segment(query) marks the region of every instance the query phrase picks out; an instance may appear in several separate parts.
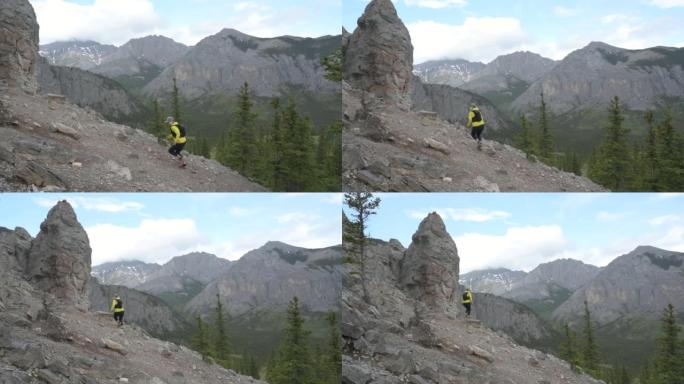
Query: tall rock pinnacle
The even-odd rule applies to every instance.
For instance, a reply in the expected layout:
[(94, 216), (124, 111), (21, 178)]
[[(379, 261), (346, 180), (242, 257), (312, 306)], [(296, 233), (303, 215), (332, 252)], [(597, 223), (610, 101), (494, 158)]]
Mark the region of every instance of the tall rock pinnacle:
[(73, 209), (67, 201), (62, 201), (50, 210), (47, 217), (40, 227), (40, 231), (34, 241), (29, 255), (28, 266), (26, 273), (28, 277), (37, 288), (51, 293), (66, 303), (87, 309), (87, 302), (88, 294), (87, 290), (91, 267), (91, 249), (87, 234), (79, 222)]
[(424, 304), (429, 311), (437, 311), (442, 312), (452, 308), (458, 288), (459, 266), (460, 261), (455, 243), (447, 232), (443, 221), (439, 215), (433, 212), (428, 215), (420, 224), (418, 229), (412, 237), (412, 242), (405, 254), (402, 264), (399, 281), (399, 285), (408, 295)]
[(27, 0), (1, 0), (0, 5), (0, 86), (23, 89), (34, 94), (37, 87), (36, 71), (38, 60), (39, 28), (33, 8)]
[(409, 93), (413, 62), (413, 48), (408, 30), (398, 16), (395, 8), (391, 0), (373, 0), (367, 6), (364, 13), (358, 20), (358, 26), (349, 39), (345, 52), (344, 72), (345, 78), (354, 87), (370, 93), (382, 98), (387, 102), (395, 104), (406, 109), (410, 107)]

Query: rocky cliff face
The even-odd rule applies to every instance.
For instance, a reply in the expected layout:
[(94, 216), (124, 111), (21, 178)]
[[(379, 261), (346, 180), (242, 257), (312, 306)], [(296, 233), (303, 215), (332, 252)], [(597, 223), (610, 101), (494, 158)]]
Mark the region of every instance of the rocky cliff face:
[(461, 275), (460, 279), (460, 283), (470, 288), (475, 292), (487, 293), (500, 296), (516, 287), (521, 280), (528, 274), (523, 271), (514, 271), (504, 268), (499, 268), (495, 269), (489, 269), (474, 271)]
[(216, 293), (220, 294), (226, 309), (232, 315), (238, 315), (254, 310), (266, 308), (270, 310), (282, 310), (296, 295), (305, 311), (324, 312), (338, 308), (341, 284), (338, 266), (341, 262), (342, 254), (340, 246), (321, 249), (308, 249), (291, 246), (280, 242), (269, 242), (262, 247), (247, 253), (239, 260), (231, 264), (229, 269), (209, 285), (186, 305), (186, 309), (192, 313), (199, 314), (208, 312), (216, 302)]
[(39, 92), (46, 94), (56, 94), (66, 96), (69, 101), (81, 107), (88, 107), (100, 113), (108, 120), (121, 123), (134, 123), (139, 124), (147, 114), (147, 110), (142, 103), (128, 92), (117, 82), (96, 74), (76, 68), (50, 65), (45, 58), (40, 57), (38, 68), (38, 76)]
[[(443, 223), (435, 213), (424, 220), (414, 238), (417, 244), (409, 246), (410, 254), (395, 239), (387, 243), (372, 239), (367, 248), (364, 285), (357, 264), (346, 265), (343, 276), (341, 327), (345, 343), (342, 368), (343, 382), (353, 384), (410, 382), (415, 383), (537, 383), (561, 381), (567, 383), (598, 383), (587, 376), (573, 373), (568, 364), (550, 355), (519, 346), (509, 337), (495, 332), (478, 321), (464, 320), (457, 295), (444, 303), (451, 308), (435, 307), (426, 308), (425, 303), (444, 302), (447, 291), (433, 287), (453, 287), (456, 294), (460, 291), (455, 280), (439, 282), (439, 278), (458, 279), (458, 258), (455, 244), (443, 238)], [(478, 300), (482, 300), (482, 314), (495, 324), (497, 318), (508, 317), (508, 324), (515, 327), (534, 326), (526, 316), (520, 316), (515, 304), (501, 299), (479, 296), (475, 300), (477, 312)], [(417, 273), (412, 285), (404, 284), (411, 272)], [(369, 301), (364, 300), (363, 285), (367, 287)], [(417, 291), (424, 292), (424, 297), (413, 297)], [(445, 257), (436, 257), (438, 252), (445, 252)], [(449, 273), (445, 273), (445, 266), (452, 268)], [(500, 330), (507, 326), (499, 323)], [(512, 312), (501, 313), (508, 308)]]
[(406, 109), (411, 105), (408, 98), (412, 76), (413, 54), (413, 48), (408, 30), (398, 17), (396, 10), (390, 0), (374, 0), (368, 4), (362, 16), (358, 19), (357, 28), (349, 38), (345, 48), (346, 52), (343, 65), (344, 77), (353, 87), (363, 90), (394, 105), (398, 105)]
[(478, 62), (472, 62), (460, 59), (454, 60), (438, 60), (425, 62), (414, 66), (413, 73), (420, 78), (421, 81), (426, 84), (437, 84), (448, 85), (453, 87), (457, 87), (473, 79), (478, 72), (485, 68), (485, 64)]
[(166, 69), (146, 86), (143, 91), (146, 95), (155, 96), (170, 94), (173, 84), (173, 78), (177, 79), (179, 89), (186, 99), (194, 99), (204, 96), (222, 93), (235, 94), (244, 83), (248, 82), (256, 96), (270, 97), (284, 94), (290, 87), (300, 87), (309, 91), (331, 93), (339, 92), (339, 85), (324, 78), (324, 70), (320, 62), (321, 58), (329, 54), (340, 46), (340, 37), (328, 36), (315, 39), (284, 36), (275, 38), (265, 39), (250, 36), (231, 29), (225, 29), (217, 34), (203, 39), (184, 56)]
[(174, 63), (186, 54), (190, 48), (169, 38), (162, 36), (148, 36), (141, 38), (133, 39), (129, 41), (103, 58), (100, 64), (93, 68), (92, 71), (109, 77), (140, 74), (152, 70), (158, 72)]
[(40, 231), (33, 242), (28, 258), (28, 266), (25, 272), (29, 279), (38, 289), (50, 292), (58, 298), (83, 308), (87, 308), (87, 291), (91, 265), (91, 250), (86, 232), (77, 220), (75, 212), (67, 201), (62, 201), (50, 210), (47, 217), (40, 227)]
[(45, 58), (50, 65), (79, 68), (85, 70), (89, 70), (101, 64), (105, 58), (117, 50), (115, 46), (102, 44), (92, 41), (80, 41), (59, 42), (49, 43), (51, 44), (40, 45), (39, 55)]
[(100, 284), (96, 278), (91, 278), (89, 297), (91, 311), (99, 311), (109, 313), (113, 297), (120, 296), (124, 304), (125, 314), (125, 319), (127, 323), (135, 324), (151, 334), (155, 336), (174, 339), (174, 334), (177, 340), (180, 335), (186, 332), (190, 327), (185, 320), (162, 300), (152, 295), (122, 286)]
[(198, 282), (205, 285), (213, 281), (228, 271), (231, 266), (231, 262), (208, 253), (192, 253), (187, 255), (175, 257), (165, 264), (158, 270), (149, 275), (146, 280), (135, 288), (139, 290), (154, 294), (159, 294), (165, 292), (178, 292), (183, 291), (188, 283)]
[(630, 50), (614, 47), (604, 43), (595, 42), (570, 54), (514, 101), (513, 106), (516, 110), (525, 111), (538, 104), (539, 93), (544, 92), (550, 110), (558, 114), (599, 105), (606, 105), (616, 94), (628, 109), (642, 111), (657, 107), (663, 98), (684, 98), (684, 61), (682, 57), (683, 48), (673, 48), (659, 47), (641, 50)]
[(474, 92), (483, 93), (493, 91), (505, 91), (514, 89), (518, 84), (522, 83), (526, 86), (541, 78), (554, 68), (556, 62), (550, 59), (545, 58), (535, 53), (527, 52), (516, 52), (511, 54), (499, 56), (480, 71), (474, 74), (473, 79), (462, 85), (461, 87)]
[(18, 88), (33, 94), (37, 88), (36, 73), (38, 53), (39, 28), (33, 8), (27, 0), (4, 0), (0, 5), (0, 86)]
[(619, 257), (602, 269), (594, 279), (576, 291), (570, 298), (554, 311), (553, 318), (558, 321), (574, 323), (580, 319), (586, 300), (592, 314), (592, 318), (600, 325), (627, 318), (639, 317), (654, 320), (658, 318), (669, 302), (677, 308), (684, 308), (684, 254), (651, 247), (642, 246), (627, 254)]
[(91, 273), (101, 283), (107, 285), (115, 285), (124, 286), (128, 288), (133, 288), (147, 281), (153, 273), (161, 269), (161, 265), (147, 263), (139, 261), (124, 261), (122, 262), (113, 262), (101, 264), (93, 267)]

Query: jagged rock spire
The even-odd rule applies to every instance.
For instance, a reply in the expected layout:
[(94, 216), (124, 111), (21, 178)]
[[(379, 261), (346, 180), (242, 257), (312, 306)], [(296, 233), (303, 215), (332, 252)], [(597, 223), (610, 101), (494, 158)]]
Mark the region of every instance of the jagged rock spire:
[(39, 29), (33, 8), (27, 0), (1, 0), (0, 5), (0, 87), (7, 87), (23, 89), (31, 93), (35, 93), (37, 86), (36, 70), (38, 59)]
[(399, 285), (408, 295), (424, 304), (429, 311), (448, 311), (458, 305), (456, 296), (458, 291), (459, 265), (460, 261), (456, 245), (447, 231), (443, 219), (434, 211), (428, 215), (420, 224), (418, 229), (412, 237), (412, 242), (405, 254), (400, 274)]
[(67, 304), (73, 304), (87, 310), (88, 284), (91, 268), (91, 249), (87, 234), (79, 222), (71, 205), (65, 201), (61, 201), (50, 210), (45, 221), (41, 224), (39, 233), (33, 242), (28, 261), (27, 276), (34, 286), (52, 294)]
[(408, 30), (398, 16), (395, 8), (391, 0), (373, 0), (367, 6), (364, 13), (358, 20), (356, 29), (350, 37), (345, 49), (344, 75), (346, 80), (354, 87), (383, 98), (386, 102), (394, 104), (406, 109), (410, 107), (409, 93), (413, 62), (413, 48)]

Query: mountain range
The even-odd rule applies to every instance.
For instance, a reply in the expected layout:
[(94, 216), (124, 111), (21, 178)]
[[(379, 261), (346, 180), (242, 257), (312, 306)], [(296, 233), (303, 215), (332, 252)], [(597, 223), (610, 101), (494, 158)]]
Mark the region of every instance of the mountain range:
[(652, 349), (657, 336), (659, 319), (664, 308), (671, 303), (677, 308), (684, 308), (684, 254), (646, 246), (639, 246), (633, 251), (618, 257), (606, 266), (601, 268), (585, 264), (576, 260), (564, 259), (542, 264), (530, 272), (512, 271), (502, 268), (469, 272), (461, 277), (461, 283), (472, 287), (475, 292), (491, 293), (510, 299), (524, 305), (559, 328), (567, 323), (576, 328), (580, 328), (585, 300), (597, 326), (597, 333), (605, 354), (630, 363), (641, 364)]

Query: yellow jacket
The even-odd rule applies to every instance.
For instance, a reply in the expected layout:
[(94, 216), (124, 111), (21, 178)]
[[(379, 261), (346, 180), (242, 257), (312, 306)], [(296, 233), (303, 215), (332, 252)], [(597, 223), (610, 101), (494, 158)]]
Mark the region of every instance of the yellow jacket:
[(170, 138), (173, 140), (175, 144), (181, 144), (186, 143), (186, 137), (182, 136), (181, 137), (181, 133), (178, 122), (173, 122), (170, 127), (171, 133), (172, 133)]
[(122, 301), (122, 305), (121, 308), (115, 308), (117, 300), (115, 299), (113, 299), (111, 306), (110, 312), (111, 311), (115, 313), (122, 312), (124, 312), (123, 303)]
[(463, 304), (468, 304), (473, 302), (473, 298), (472, 293), (471, 291), (466, 291), (466, 298), (461, 300)]
[(469, 113), (467, 125), (467, 127), (479, 127), (484, 125), (485, 123), (484, 119), (481, 112), (480, 113), (481, 120), (479, 121), (475, 121), (474, 123), (473, 119), (475, 118), (475, 114), (474, 111), (478, 111), (479, 113), (479, 108), (472, 108)]

